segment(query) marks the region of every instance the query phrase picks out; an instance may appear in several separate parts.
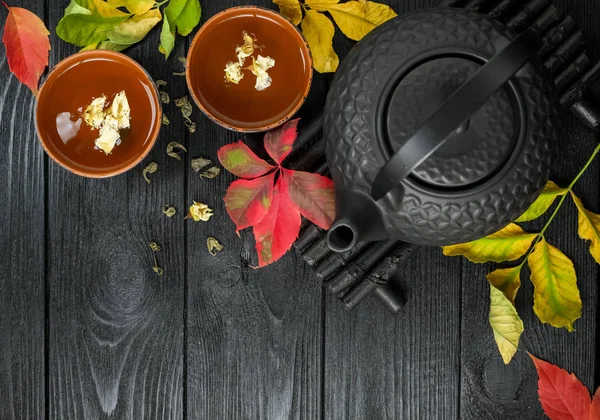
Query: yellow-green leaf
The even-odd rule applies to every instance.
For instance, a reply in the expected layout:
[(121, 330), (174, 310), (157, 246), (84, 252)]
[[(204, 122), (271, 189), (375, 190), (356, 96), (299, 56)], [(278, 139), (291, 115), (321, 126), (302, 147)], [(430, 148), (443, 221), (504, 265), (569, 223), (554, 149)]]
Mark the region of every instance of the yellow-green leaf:
[[(59, 37), (65, 41), (80, 47), (86, 47), (97, 43), (107, 39), (107, 33), (123, 22), (130, 16), (119, 11), (115, 16), (107, 17), (99, 14), (92, 1), (89, 9), (81, 5), (75, 0), (71, 0), (71, 2), (65, 11), (65, 14), (56, 27), (56, 32)], [(108, 3), (103, 3), (108, 6)]]
[(571, 193), (573, 199), (579, 212), (578, 225), (578, 233), (581, 239), (592, 241), (591, 242), (589, 250), (596, 262), (600, 264), (600, 215), (589, 211), (584, 207), (580, 199), (575, 194)]
[(531, 271), (531, 280), (534, 285), (534, 312), (543, 323), (548, 323), (557, 328), (566, 327), (569, 331), (573, 331), (573, 322), (581, 317), (582, 304), (578, 287), (575, 269), (571, 260), (557, 248), (549, 244), (543, 238), (535, 247), (528, 259), (529, 266)]
[(524, 326), (514, 306), (501, 291), (490, 285), (490, 304), (489, 321), (493, 331), (495, 340), (503, 360), (505, 364), (509, 364), (517, 350), (520, 337), (524, 330)]
[(511, 223), (500, 231), (478, 240), (462, 244), (447, 246), (443, 247), (443, 253), (447, 256), (455, 256), (460, 255), (464, 256), (474, 263), (495, 262), (502, 262), (516, 260), (525, 254), (538, 234), (524, 232), (517, 224)]
[(567, 188), (561, 188), (552, 181), (548, 181), (543, 191), (540, 195), (524, 214), (523, 214), (515, 221), (520, 222), (527, 222), (536, 219), (545, 213), (555, 200), (556, 198), (565, 194), (569, 191)]
[(144, 14), (136, 15), (127, 21), (122, 23), (109, 32), (108, 33), (108, 40), (113, 43), (118, 44), (126, 44), (130, 45), (141, 41), (149, 32), (153, 28), (162, 20), (161, 12), (157, 9), (153, 9)]
[(283, 16), (290, 20), (294, 25), (300, 24), (302, 20), (302, 9), (299, 0), (273, 0), (273, 2), (279, 6), (280, 12)]
[(306, 15), (302, 23), (302, 31), (309, 45), (312, 54), (315, 70), (321, 73), (335, 72), (339, 65), (339, 58), (333, 48), (333, 38), (335, 31), (333, 24), (325, 15), (313, 10), (307, 10)]
[(120, 17), (129, 16), (129, 15), (117, 9), (120, 7), (113, 4), (108, 3), (103, 0), (78, 0), (79, 5), (90, 10), (92, 14), (96, 14), (103, 17)]
[(326, 8), (332, 16), (342, 32), (349, 38), (356, 41), (360, 40), (375, 28), (385, 22), (397, 16), (393, 9), (386, 5), (369, 1), (363, 2), (354, 0), (339, 4), (334, 4)]
[(321, 12), (325, 12), (331, 6), (339, 3), (340, 0), (306, 0), (305, 3), (306, 5), (315, 10)]
[(175, 35), (174, 30), (171, 30), (169, 20), (166, 16), (163, 20), (163, 24), (160, 36), (160, 40), (159, 51), (165, 55), (165, 58), (168, 58), (174, 48), (175, 42)]
[(516, 296), (521, 284), (520, 279), (521, 265), (514, 267), (495, 270), (487, 275), (487, 279), (492, 286), (502, 292), (510, 302), (514, 304)]
[(131, 13), (141, 15), (146, 13), (156, 5), (155, 0), (108, 0), (108, 4), (118, 7), (126, 7)]

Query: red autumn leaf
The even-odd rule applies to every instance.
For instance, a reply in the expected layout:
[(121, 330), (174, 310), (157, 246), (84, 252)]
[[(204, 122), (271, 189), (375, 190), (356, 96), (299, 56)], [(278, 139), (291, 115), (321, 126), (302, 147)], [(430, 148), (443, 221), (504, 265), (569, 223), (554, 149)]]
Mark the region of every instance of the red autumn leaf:
[(595, 393), (594, 397), (590, 406), (589, 420), (600, 420), (600, 388), (598, 388)]
[(251, 180), (238, 180), (233, 182), (229, 187), (224, 199), (229, 216), (236, 225), (236, 231), (258, 224), (264, 218), (268, 211), (272, 201), (275, 172), (264, 177)]
[(221, 147), (218, 151), (218, 157), (220, 162), (228, 171), (237, 176), (242, 178), (249, 179), (255, 178), (263, 175), (276, 168), (260, 158), (246, 145), (242, 141)]
[(591, 399), (587, 389), (577, 378), (574, 374), (570, 374), (566, 371), (552, 364), (539, 359), (529, 354), (535, 365), (539, 377), (538, 386), (538, 391), (543, 410), (548, 417), (553, 420), (589, 420)]
[(281, 175), (274, 190), (272, 203), (268, 212), (261, 222), (254, 226), (254, 233), (259, 262), (260, 267), (266, 266), (282, 257), (291, 247), (298, 236), (301, 224), (301, 219), (299, 211), (294, 207), (289, 198), (287, 191), (286, 179)]
[(286, 123), (282, 126), (267, 132), (264, 139), (264, 146), (269, 155), (280, 165), (292, 150), (293, 146), (298, 134), (297, 129), (299, 119), (295, 119)]
[(37, 96), (39, 80), (48, 63), (50, 47), (49, 32), (40, 18), (33, 13), (25, 9), (17, 7), (10, 7), (3, 2), (9, 12), (4, 29), (3, 42), (6, 48), (6, 53), (10, 70), (20, 81), (31, 89), (33, 93)]
[(326, 177), (316, 174), (299, 171), (295, 171), (284, 169), (285, 176), (289, 185), (289, 194), (291, 200), (301, 213), (305, 217), (321, 228), (328, 229), (331, 225), (335, 217), (335, 189), (333, 181)]

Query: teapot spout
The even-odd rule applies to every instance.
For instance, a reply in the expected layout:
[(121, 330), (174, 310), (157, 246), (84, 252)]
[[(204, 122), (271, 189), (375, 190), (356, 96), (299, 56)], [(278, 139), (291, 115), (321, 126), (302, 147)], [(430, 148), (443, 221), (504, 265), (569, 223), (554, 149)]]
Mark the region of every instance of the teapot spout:
[(390, 238), (385, 228), (380, 208), (374, 200), (368, 195), (356, 192), (342, 192), (337, 194), (336, 201), (337, 217), (330, 229), (327, 235), (327, 244), (330, 249), (335, 252), (344, 252), (351, 249), (360, 241), (376, 241)]

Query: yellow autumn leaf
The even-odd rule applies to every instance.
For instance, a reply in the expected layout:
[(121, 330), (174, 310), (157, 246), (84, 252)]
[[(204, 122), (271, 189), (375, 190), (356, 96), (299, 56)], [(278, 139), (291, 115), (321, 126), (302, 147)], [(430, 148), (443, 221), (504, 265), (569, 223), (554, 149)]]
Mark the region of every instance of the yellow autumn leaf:
[(332, 22), (325, 15), (313, 10), (306, 10), (306, 14), (302, 24), (302, 31), (309, 45), (313, 59), (314, 67), (318, 72), (323, 73), (335, 72), (339, 65), (339, 58), (333, 48), (333, 38), (335, 30)]
[(146, 13), (155, 6), (156, 2), (153, 0), (108, 0), (108, 4), (118, 7), (124, 7), (128, 9), (131, 13), (141, 15)]
[(521, 284), (520, 279), (521, 265), (515, 267), (500, 269), (498, 269), (488, 274), (486, 277), (490, 284), (495, 288), (501, 291), (511, 303), (514, 303), (518, 290)]
[(495, 262), (502, 262), (516, 260), (525, 254), (538, 234), (525, 232), (517, 225), (513, 223), (507, 226), (503, 229), (486, 237), (471, 242), (443, 247), (443, 253), (447, 256), (456, 256), (460, 255), (464, 256), (474, 263)]
[(280, 12), (283, 16), (290, 20), (294, 25), (300, 24), (302, 20), (302, 9), (299, 0), (273, 0), (273, 2), (279, 6)]
[(534, 285), (534, 312), (543, 323), (548, 323), (557, 328), (566, 327), (569, 331), (573, 331), (573, 322), (581, 317), (582, 304), (578, 287), (576, 274), (573, 264), (570, 259), (557, 248), (549, 244), (542, 238), (535, 247), (528, 259), (531, 274), (530, 278)]
[(509, 364), (517, 350), (520, 337), (524, 330), (524, 326), (514, 306), (501, 291), (490, 285), (490, 300), (489, 323), (492, 328), (495, 340), (503, 360), (505, 364)]
[(356, 41), (360, 40), (375, 28), (385, 22), (398, 16), (393, 9), (386, 5), (369, 1), (364, 2), (353, 0), (345, 3), (329, 5), (326, 9), (332, 16), (342, 32), (349, 38)]
[(324, 12), (331, 6), (339, 3), (340, 0), (305, 0), (305, 4), (311, 8), (317, 11)]
[(552, 181), (548, 181), (543, 191), (525, 213), (522, 214), (515, 222), (527, 222), (536, 219), (545, 213), (555, 200), (556, 198), (565, 194), (569, 191), (567, 188), (561, 188)]
[(115, 27), (115, 28), (107, 33), (109, 41), (120, 44), (133, 44), (142, 40), (152, 28), (156, 26), (162, 19), (162, 15), (158, 9), (152, 9), (144, 14), (136, 15)]
[(82, 0), (79, 5), (86, 8), (94, 14), (97, 14), (103, 17), (124, 17), (129, 15), (119, 10), (118, 11), (118, 6), (108, 3), (103, 0)]
[(590, 248), (590, 254), (592, 255), (596, 262), (600, 264), (600, 215), (596, 214), (585, 209), (580, 199), (575, 194), (571, 193), (573, 199), (579, 212), (578, 223), (578, 233), (581, 239), (587, 240), (591, 241)]

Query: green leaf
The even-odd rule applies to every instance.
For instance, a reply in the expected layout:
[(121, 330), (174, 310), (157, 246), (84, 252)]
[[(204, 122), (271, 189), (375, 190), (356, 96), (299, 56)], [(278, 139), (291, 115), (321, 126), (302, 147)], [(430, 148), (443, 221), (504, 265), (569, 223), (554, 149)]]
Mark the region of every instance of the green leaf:
[(573, 322), (581, 317), (582, 304), (578, 287), (576, 274), (573, 264), (570, 259), (557, 248), (549, 244), (542, 237), (527, 260), (531, 271), (531, 280), (534, 285), (534, 312), (543, 323), (548, 323), (557, 328), (566, 327), (569, 331), (573, 331)]
[(467, 243), (442, 247), (445, 256), (455, 256), (460, 255), (464, 256), (474, 263), (495, 262), (502, 262), (516, 260), (525, 254), (538, 234), (525, 232), (517, 225), (513, 223), (501, 230), (484, 238)]
[(199, 24), (201, 16), (201, 6), (199, 0), (170, 0), (169, 5), (165, 8), (164, 12), (173, 33), (177, 30), (180, 35), (187, 36)]
[(174, 33), (171, 29), (168, 17), (167, 18), (166, 13), (163, 22), (163, 26), (161, 31), (160, 38), (161, 43), (159, 48), (160, 52), (164, 54), (167, 59), (174, 48), (175, 42), (175, 37)]
[(564, 195), (569, 191), (567, 188), (561, 188), (552, 181), (548, 181), (543, 191), (540, 195), (524, 214), (522, 214), (515, 222), (527, 222), (536, 219), (545, 213), (553, 203), (557, 197)]
[(74, 0), (70, 4), (65, 11), (65, 15), (59, 22), (56, 29), (57, 35), (65, 41), (81, 47), (85, 47), (108, 39), (108, 32), (127, 20), (129, 15), (123, 14), (111, 17), (106, 17), (92, 12), (92, 11), (81, 6)]
[(521, 284), (520, 275), (522, 265), (514, 267), (501, 269), (498, 269), (488, 274), (486, 277), (490, 284), (497, 289), (503, 292), (507, 299), (514, 304), (516, 296)]
[(490, 285), (490, 301), (489, 322), (494, 334), (495, 340), (503, 360), (505, 364), (509, 364), (517, 350), (520, 337), (524, 330), (524, 326), (514, 306), (501, 291)]

